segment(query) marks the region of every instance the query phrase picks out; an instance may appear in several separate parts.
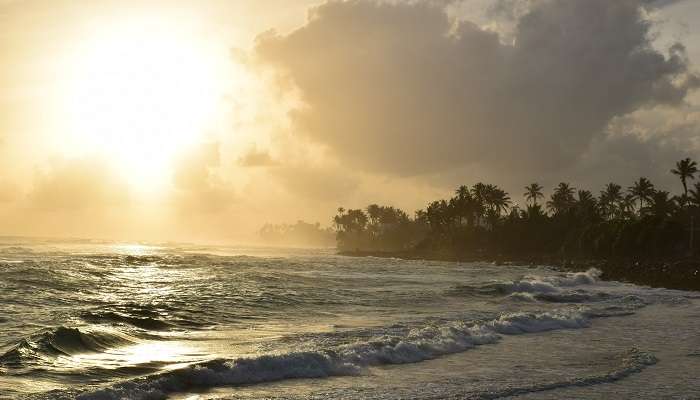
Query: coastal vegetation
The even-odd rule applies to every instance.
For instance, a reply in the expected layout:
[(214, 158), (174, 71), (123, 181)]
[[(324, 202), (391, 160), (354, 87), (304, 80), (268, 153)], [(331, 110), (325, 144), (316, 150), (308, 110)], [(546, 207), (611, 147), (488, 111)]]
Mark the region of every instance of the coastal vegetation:
[(265, 243), (271, 245), (283, 246), (316, 247), (332, 247), (335, 242), (335, 236), (334, 231), (330, 228), (321, 227), (320, 223), (308, 223), (300, 220), (293, 224), (265, 224), (258, 232), (260, 239)]
[(465, 260), (484, 259), (523, 260), (564, 259), (608, 260), (612, 259), (643, 260), (677, 259), (694, 255), (698, 245), (695, 222), (700, 220), (700, 182), (694, 182), (698, 171), (696, 161), (687, 158), (677, 162), (670, 172), (678, 177), (683, 191), (675, 195), (655, 187), (649, 179), (642, 177), (625, 187), (611, 181), (597, 193), (562, 182), (555, 186), (547, 199), (542, 185), (536, 182), (524, 186), (522, 195), (525, 200), (524, 207), (518, 206), (507, 192), (495, 185), (486, 183), (458, 186), (451, 198), (432, 201), (412, 216), (396, 207), (372, 204), (363, 209), (340, 209), (333, 219), (338, 249), (342, 252), (356, 253), (397, 254), (426, 258)]

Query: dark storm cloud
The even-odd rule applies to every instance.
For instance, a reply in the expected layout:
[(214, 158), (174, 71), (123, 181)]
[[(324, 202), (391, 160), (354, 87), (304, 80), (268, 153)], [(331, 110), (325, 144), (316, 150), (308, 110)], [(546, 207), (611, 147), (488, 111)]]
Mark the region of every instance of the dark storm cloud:
[(643, 5), (647, 7), (663, 7), (682, 2), (689, 0), (645, 0), (641, 2), (643, 3)]
[[(510, 19), (514, 19), (518, 18), (532, 8), (552, 0), (495, 0), (490, 1), (485, 15), (492, 17), (498, 17)], [(648, 9), (655, 9), (664, 7), (688, 0), (640, 0), (637, 4)]]
[(258, 38), (256, 53), (260, 60), (277, 68), (298, 87), (305, 105), (291, 112), (295, 130), (325, 145), (351, 166), (371, 171), (407, 175), (439, 171), (474, 163), (497, 170), (524, 169), (534, 171), (565, 167), (577, 162), (595, 140), (600, 140), (612, 118), (646, 107), (681, 104), (689, 91), (699, 83), (691, 72), (683, 45), (674, 45), (665, 55), (651, 47), (651, 25), (641, 9), (651, 3), (640, 0), (559, 0), (535, 2), (517, 21), (513, 45), (503, 44), (498, 34), (483, 29), (473, 23), (452, 21), (436, 3), (393, 3), (353, 0), (329, 2), (314, 9), (306, 25), (286, 35), (268, 33)]

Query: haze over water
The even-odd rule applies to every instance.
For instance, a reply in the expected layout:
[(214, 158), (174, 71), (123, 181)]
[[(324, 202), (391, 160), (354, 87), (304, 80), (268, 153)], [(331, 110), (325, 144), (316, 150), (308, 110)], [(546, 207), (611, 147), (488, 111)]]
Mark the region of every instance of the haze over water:
[[(682, 289), (700, 289), (700, 68), (700, 1), (696, 0), (0, 0), (0, 400), (318, 399), (683, 398), (698, 396), (700, 294), (609, 281), (609, 278)], [(440, 260), (515, 259), (558, 261), (569, 268), (596, 264), (600, 269), (567, 274), (548, 266), (474, 262), (402, 261), (391, 256)], [(337, 248), (298, 249), (212, 246), (244, 243)], [(85, 238), (97, 240), (32, 240), (28, 237)]]
[(700, 2), (693, 0), (460, 0), (448, 2), (364, 0), (240, 0), (66, 1), (0, 0), (0, 235), (217, 243), (252, 243), (263, 224), (294, 224), (298, 219), (327, 226), (340, 206), (351, 209), (373, 203), (392, 205), (412, 213), (431, 200), (451, 196), (456, 186), (491, 182), (511, 194), (513, 203), (524, 209), (523, 186), (536, 181), (548, 190), (565, 181), (578, 189), (597, 189), (612, 181), (625, 185), (646, 176), (658, 189), (678, 193), (682, 186), (669, 172), (676, 161), (698, 155), (700, 117), (700, 73), (695, 63), (700, 55)]
[(545, 267), (341, 257), (327, 250), (303, 250), (149, 246), (112, 244), (24, 242), (3, 244), (0, 254), (0, 398), (62, 399), (75, 398), (87, 399), (330, 398), (599, 398), (603, 393), (651, 399), (696, 395), (700, 362), (700, 340), (695, 332), (700, 308), (700, 297), (697, 293), (648, 288), (597, 280), (597, 270), (574, 274), (557, 273)]

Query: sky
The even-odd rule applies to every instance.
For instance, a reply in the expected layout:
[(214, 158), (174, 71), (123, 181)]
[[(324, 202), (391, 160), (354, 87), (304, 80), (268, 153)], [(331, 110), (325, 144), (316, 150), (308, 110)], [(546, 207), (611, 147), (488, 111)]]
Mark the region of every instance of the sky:
[(434, 199), (448, 197), (458, 185), (484, 181), (502, 186), (520, 204), (524, 185), (537, 181), (549, 189), (562, 180), (596, 192), (610, 180), (627, 186), (640, 176), (648, 176), (658, 187), (678, 191), (679, 184), (669, 171), (679, 158), (700, 158), (700, 73), (700, 2), (693, 0), (481, 0), (387, 1), (249, 0), (228, 1), (0, 0), (0, 235), (17, 235), (215, 243), (246, 243), (255, 240), (255, 233), (264, 223), (292, 223), (299, 219), (329, 225), (337, 207), (356, 208), (372, 203), (394, 205), (412, 212)]

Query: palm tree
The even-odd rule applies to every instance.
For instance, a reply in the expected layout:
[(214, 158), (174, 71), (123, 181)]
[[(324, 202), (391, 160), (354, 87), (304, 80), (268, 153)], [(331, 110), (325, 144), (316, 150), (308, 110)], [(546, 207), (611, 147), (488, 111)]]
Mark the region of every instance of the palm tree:
[(555, 214), (555, 215), (560, 214), (571, 209), (575, 203), (574, 193), (575, 189), (565, 182), (560, 182), (557, 186), (551, 196), (551, 200), (547, 202), (547, 208)]
[(377, 237), (381, 228), (381, 224), (380, 221), (382, 212), (382, 208), (376, 204), (371, 204), (366, 207), (366, 214), (368, 218), (368, 233), (370, 237)]
[(465, 185), (461, 185), (456, 189), (455, 194), (456, 194), (458, 198), (462, 199), (467, 197), (470, 196), (470, 192), (469, 187)]
[(477, 223), (481, 223), (481, 219), (486, 211), (486, 199), (488, 195), (488, 185), (480, 182), (473, 185), (471, 191), (473, 200), (474, 214), (477, 219)]
[(647, 178), (641, 177), (632, 186), (628, 188), (628, 191), (632, 198), (630, 199), (639, 201), (639, 213), (644, 207), (645, 203), (648, 204), (651, 200), (653, 194), (655, 190), (653, 185)]
[(656, 191), (653, 195), (648, 207), (650, 213), (654, 216), (661, 218), (665, 218), (670, 216), (676, 209), (676, 205), (672, 198), (670, 198), (670, 193), (666, 191)]
[(543, 187), (537, 183), (532, 183), (525, 187), (526, 192), (523, 195), (527, 201), (531, 201), (533, 205), (537, 205), (538, 198), (544, 198), (544, 194), (542, 193)]
[(588, 204), (592, 202), (595, 202), (595, 199), (592, 193), (588, 190), (579, 190), (577, 194), (578, 196), (578, 200), (577, 198), (578, 203)]
[(524, 213), (525, 217), (529, 220), (536, 220), (543, 219), (547, 216), (546, 215), (542, 208), (539, 204), (532, 204), (534, 205), (529, 205), (528, 204), (527, 209)]
[(611, 219), (619, 216), (623, 200), (623, 196), (620, 185), (613, 183), (608, 183), (600, 195), (599, 203), (606, 218)]
[(491, 190), (489, 198), (489, 202), (493, 210), (499, 215), (506, 212), (511, 203), (511, 200), (507, 193), (499, 188), (495, 187)]
[(577, 194), (576, 211), (578, 217), (584, 221), (589, 223), (598, 218), (597, 206), (597, 202), (595, 196), (588, 190), (579, 190)]
[(342, 227), (343, 223), (344, 213), (345, 215), (345, 210), (342, 206), (337, 209), (338, 214), (333, 218), (334, 224), (336, 228), (337, 231), (340, 231)]
[(469, 187), (465, 185), (461, 185), (455, 190), (456, 197), (451, 200), (451, 201), (456, 209), (456, 213), (459, 219), (459, 224), (462, 224), (465, 218), (468, 226), (473, 226), (474, 213), (476, 212), (475, 202)]
[(676, 168), (671, 170), (670, 172), (675, 175), (678, 175), (680, 179), (684, 189), (684, 203), (688, 204), (687, 203), (688, 196), (687, 179), (694, 179), (694, 175), (698, 172), (697, 163), (689, 158), (684, 158), (686, 159), (681, 160), (676, 163)]
[(688, 190), (691, 194), (690, 196), (690, 200), (695, 206), (700, 207), (700, 182), (696, 182), (694, 185), (694, 189)]
[(634, 197), (630, 194), (625, 194), (620, 203), (619, 210), (620, 208), (620, 216), (625, 219), (628, 219), (634, 217), (635, 213), (634, 201), (635, 201)]
[(367, 216), (363, 210), (359, 209), (349, 209), (346, 215), (348, 230), (355, 231), (359, 232), (364, 230), (368, 221)]
[(376, 225), (379, 221), (382, 210), (381, 209), (377, 204), (371, 204), (367, 206), (366, 211), (369, 221), (371, 225)]
[(416, 211), (415, 212), (414, 221), (420, 224), (427, 224), (428, 222), (427, 214), (425, 210), (421, 209), (420, 209)]
[(427, 206), (426, 213), (426, 217), (431, 229), (438, 232), (443, 232), (447, 228), (450, 223), (450, 214), (449, 207), (448, 203), (444, 200), (440, 200), (438, 201), (434, 201)]

